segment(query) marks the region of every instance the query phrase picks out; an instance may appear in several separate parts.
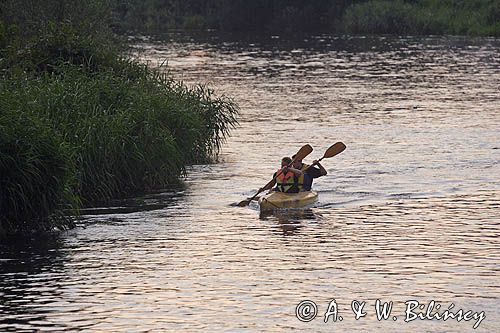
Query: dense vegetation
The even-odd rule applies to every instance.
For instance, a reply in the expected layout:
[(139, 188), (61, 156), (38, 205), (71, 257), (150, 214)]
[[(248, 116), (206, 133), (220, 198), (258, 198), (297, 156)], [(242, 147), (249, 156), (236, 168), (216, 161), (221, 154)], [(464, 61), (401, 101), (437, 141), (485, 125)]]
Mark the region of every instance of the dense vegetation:
[(344, 0), (169, 0), (130, 0), (120, 2), (115, 11), (117, 20), (123, 28), (152, 32), (159, 32), (174, 28), (191, 29), (216, 29), (221, 31), (319, 32), (417, 34), (434, 34), (489, 35), (500, 36), (500, 0)]
[(47, 0), (43, 2), (4, 0), (0, 5), (0, 234), (68, 226), (71, 222), (67, 217), (83, 206), (134, 193), (176, 184), (187, 164), (208, 161), (215, 156), (230, 128), (236, 124), (237, 107), (230, 99), (213, 96), (212, 91), (204, 87), (189, 88), (159, 72), (124, 56), (122, 46), (108, 28), (112, 22), (110, 3), (98, 0), (83, 2), (76, 0), (67, 1)]

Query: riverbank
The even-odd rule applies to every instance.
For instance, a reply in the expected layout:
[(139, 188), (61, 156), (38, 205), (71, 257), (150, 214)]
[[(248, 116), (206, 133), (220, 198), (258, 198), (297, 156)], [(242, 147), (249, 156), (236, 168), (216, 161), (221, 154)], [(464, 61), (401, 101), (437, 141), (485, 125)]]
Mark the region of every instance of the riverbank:
[(212, 90), (204, 86), (189, 87), (171, 78), (161, 69), (152, 69), (126, 56), (124, 46), (105, 38), (106, 31), (98, 30), (90, 33), (92, 21), (37, 22), (38, 28), (30, 26), (25, 18), (16, 20), (16, 8), (4, 4), (0, 26), (1, 63), (0, 98), (0, 230), (3, 234), (69, 228), (73, 220), (67, 216), (77, 215), (79, 208), (134, 194), (176, 185), (184, 174), (186, 165), (214, 160), (230, 129), (237, 124), (238, 106), (229, 98), (215, 95)]
[(270, 1), (233, 1), (211, 0), (200, 3), (194, 0), (182, 0), (160, 1), (154, 0), (146, 4), (141, 1), (132, 1), (115, 8), (116, 22), (122, 29), (148, 33), (162, 33), (172, 29), (201, 30), (214, 29), (220, 32), (261, 32), (282, 34), (309, 33), (348, 34), (357, 33), (362, 34), (435, 35), (500, 36), (500, 1), (496, 0), (445, 1), (435, 0), (399, 0), (395, 1), (379, 0), (351, 0), (289, 1), (274, 0)]

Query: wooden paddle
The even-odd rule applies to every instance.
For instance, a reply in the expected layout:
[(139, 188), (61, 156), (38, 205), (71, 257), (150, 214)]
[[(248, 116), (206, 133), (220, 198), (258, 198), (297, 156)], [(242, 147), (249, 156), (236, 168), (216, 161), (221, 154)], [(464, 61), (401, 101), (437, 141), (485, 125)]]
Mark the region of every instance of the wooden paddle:
[[(346, 148), (345, 144), (341, 142), (338, 142), (334, 144), (327, 149), (324, 154), (317, 162), (318, 163), (325, 158), (330, 158), (344, 151)], [(306, 170), (313, 166), (315, 164), (311, 164)]]
[[(304, 159), (308, 155), (313, 151), (313, 148), (308, 144), (300, 148), (300, 149), (297, 153), (291, 163), (286, 166), (290, 167), (295, 161)], [(282, 172), (283, 168), (282, 168), (271, 181), (258, 191), (255, 195), (250, 198), (248, 198), (238, 203), (237, 206), (243, 207), (249, 205), (249, 204), (257, 195), (263, 191), (263, 189), (272, 184)]]

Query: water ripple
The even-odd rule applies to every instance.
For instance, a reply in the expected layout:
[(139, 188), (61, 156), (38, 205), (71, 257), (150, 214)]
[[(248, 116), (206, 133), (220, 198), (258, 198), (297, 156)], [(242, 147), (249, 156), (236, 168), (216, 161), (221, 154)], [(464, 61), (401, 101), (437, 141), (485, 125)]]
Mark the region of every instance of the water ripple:
[[(108, 207), (84, 210), (77, 228), (60, 235), (34, 236), (0, 244), (0, 331), (90, 331), (95, 332), (162, 331), (329, 331), (336, 329), (347, 331), (459, 332), (471, 330), (472, 322), (440, 321), (377, 321), (372, 309), (376, 299), (393, 302), (398, 315), (404, 314), (404, 301), (415, 298), (424, 303), (433, 300), (447, 306), (486, 312), (487, 318), (477, 331), (492, 332), (500, 330), (500, 290), (497, 283), (500, 270), (500, 153), (498, 146), (500, 63), (498, 39), (469, 39), (457, 37), (421, 37), (311, 36), (293, 42), (279, 36), (239, 40), (211, 34), (203, 39), (180, 35), (166, 41), (139, 40), (142, 60), (157, 64), (166, 59), (171, 74), (189, 84), (208, 82), (220, 92), (234, 97), (242, 108), (241, 124), (224, 147), (218, 164), (190, 166), (184, 187), (113, 203)], [(318, 158), (334, 141), (344, 141), (349, 148), (340, 155), (323, 161), (330, 175), (314, 181), (320, 200), (313, 208), (259, 216), (257, 204), (242, 208), (229, 205), (252, 195), (269, 180), (282, 156), (293, 154), (306, 141), (315, 147), (310, 159)], [(295, 318), (295, 307), (302, 299), (316, 300), (322, 312), (334, 297), (346, 320), (327, 326), (320, 317), (306, 325)], [(354, 321), (349, 304), (354, 299), (368, 302), (371, 311), (365, 320)]]

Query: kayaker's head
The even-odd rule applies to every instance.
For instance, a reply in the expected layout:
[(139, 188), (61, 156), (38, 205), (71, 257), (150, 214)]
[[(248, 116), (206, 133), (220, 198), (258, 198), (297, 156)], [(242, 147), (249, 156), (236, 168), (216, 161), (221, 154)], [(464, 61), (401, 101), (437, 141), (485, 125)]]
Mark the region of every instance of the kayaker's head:
[[(300, 170), (301, 169), (303, 164), (302, 161), (303, 160), (295, 160), (292, 166), (294, 166), (292, 167)], [(295, 158), (295, 155), (293, 155), (292, 158)]]
[(292, 163), (292, 159), (289, 157), (283, 157), (281, 161), (281, 167), (283, 167), (287, 166)]

